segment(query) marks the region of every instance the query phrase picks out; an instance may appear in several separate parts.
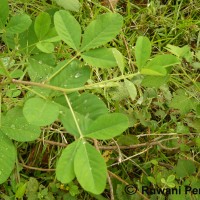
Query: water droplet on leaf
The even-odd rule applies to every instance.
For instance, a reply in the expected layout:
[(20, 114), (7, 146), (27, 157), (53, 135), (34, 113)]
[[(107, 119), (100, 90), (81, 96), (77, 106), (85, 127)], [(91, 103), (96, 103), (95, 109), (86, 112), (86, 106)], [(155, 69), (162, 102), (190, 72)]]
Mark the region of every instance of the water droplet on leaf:
[(78, 72), (79, 73), (75, 74), (75, 78), (78, 78), (82, 75)]

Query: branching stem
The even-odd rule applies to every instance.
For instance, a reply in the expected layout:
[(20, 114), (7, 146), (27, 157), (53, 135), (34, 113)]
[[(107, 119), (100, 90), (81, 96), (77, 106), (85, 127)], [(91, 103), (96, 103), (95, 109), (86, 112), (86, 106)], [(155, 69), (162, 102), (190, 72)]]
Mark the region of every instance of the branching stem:
[[(140, 73), (135, 73), (133, 74), (123, 75), (109, 80), (103, 81), (96, 83), (88, 85), (82, 86), (83, 87), (73, 88), (69, 89), (55, 86), (47, 84), (35, 82), (12, 79), (11, 82), (7, 82), (8, 85), (10, 83), (19, 84), (32, 86), (36, 86), (42, 88), (50, 89), (55, 91), (59, 91), (63, 93), (69, 93), (78, 91), (83, 90), (99, 88), (112, 87), (118, 87), (118, 84), (114, 82), (116, 82), (122, 80), (126, 78), (133, 78), (133, 77), (138, 75)], [(0, 86), (3, 85), (5, 85), (3, 81), (1, 84), (0, 82)]]

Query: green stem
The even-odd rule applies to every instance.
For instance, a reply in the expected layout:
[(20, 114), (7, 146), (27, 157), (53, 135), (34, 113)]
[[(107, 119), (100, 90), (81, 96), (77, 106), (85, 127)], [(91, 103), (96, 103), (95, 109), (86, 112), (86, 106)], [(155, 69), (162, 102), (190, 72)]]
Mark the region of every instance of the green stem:
[(75, 59), (80, 55), (78, 53), (72, 58), (63, 66), (53, 74), (46, 80), (45, 79), (45, 83), (48, 82), (58, 74), (68, 65)]
[[(86, 85), (82, 87), (74, 88), (70, 89), (64, 88), (59, 87), (46, 84), (42, 83), (33, 82), (17, 80), (16, 79), (12, 79), (12, 83), (17, 84), (27, 85), (41, 87), (39, 88), (44, 88), (53, 90), (62, 92), (63, 93), (68, 93), (77, 91), (81, 90), (92, 89), (108, 87), (116, 87), (119, 85), (111, 82), (114, 82), (125, 79), (126, 78), (132, 78), (140, 73), (135, 73), (133, 74), (123, 75), (112, 79), (96, 83), (88, 85)], [(112, 83), (113, 84), (108, 84), (108, 83)]]
[(17, 84), (27, 85), (32, 86), (37, 86), (37, 87), (49, 89), (62, 92), (69, 92), (68, 90), (70, 89), (65, 89), (63, 88), (50, 85), (36, 82), (24, 81), (13, 79), (12, 78), (12, 83)]
[(33, 92), (31, 93), (35, 94), (43, 99), (45, 99), (46, 101), (47, 98), (39, 93), (40, 92), (36, 92), (35, 90), (25, 86), (26, 85), (21, 86), (28, 91)]
[(77, 128), (80, 135), (81, 140), (84, 136), (82, 132), (78, 123), (78, 121), (76, 117), (73, 109), (70, 102), (68, 97), (66, 93), (64, 93), (65, 98), (68, 105), (72, 114), (74, 120)]

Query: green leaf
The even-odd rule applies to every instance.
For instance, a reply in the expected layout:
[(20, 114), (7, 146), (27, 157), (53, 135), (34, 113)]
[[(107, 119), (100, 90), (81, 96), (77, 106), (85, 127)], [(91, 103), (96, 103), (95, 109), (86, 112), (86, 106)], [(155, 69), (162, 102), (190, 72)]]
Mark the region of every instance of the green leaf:
[(30, 124), (33, 124), (39, 126), (44, 126), (49, 125), (55, 121), (58, 117), (59, 113), (59, 109), (58, 105), (53, 102), (36, 97), (35, 98), (31, 98), (26, 101), (24, 105), (23, 112), (24, 115), (27, 120)]
[[(80, 95), (78, 94), (73, 94), (69, 95), (69, 98), (72, 105), (71, 105), (77, 120), (80, 128), (82, 132), (85, 132), (91, 122), (91, 120), (95, 120), (98, 117), (109, 112), (106, 106), (103, 101), (102, 101), (96, 96), (92, 94), (86, 93), (84, 93)], [(80, 136), (75, 122), (71, 112), (69, 108), (64, 106), (61, 108), (62, 112), (59, 117), (65, 128), (68, 132), (76, 136)], [(65, 103), (66, 105), (66, 101), (65, 99)]]
[(53, 73), (53, 74), (65, 66), (67, 66), (53, 78), (51, 80), (51, 84), (59, 87), (68, 88), (75, 88), (83, 86), (90, 77), (90, 70), (88, 66), (81, 66), (81, 62), (77, 60), (72, 61), (71, 63), (67, 65), (68, 61), (69, 60), (66, 60), (59, 63), (58, 64)]
[(20, 14), (22, 15), (13, 16), (9, 22), (8, 23), (6, 27), (6, 32), (9, 34), (18, 34), (23, 32), (28, 29), (32, 22), (32, 21), (28, 15), (26, 14)]
[(79, 140), (77, 140), (69, 145), (63, 150), (61, 155), (58, 161), (56, 168), (56, 175), (57, 179), (63, 183), (69, 183), (75, 178), (74, 167), (74, 160), (77, 150), (79, 146)]
[(26, 192), (27, 194), (32, 193), (36, 193), (38, 191), (39, 187), (39, 183), (37, 179), (32, 177), (30, 177), (28, 182), (27, 183), (27, 187)]
[(158, 166), (158, 161), (156, 160), (152, 160), (150, 161), (153, 165)]
[(45, 12), (41, 12), (36, 18), (35, 20), (34, 27), (35, 32), (39, 40), (41, 40), (48, 32), (50, 27), (51, 21), (50, 15), (49, 14)]
[[(48, 65), (43, 62), (45, 62), (42, 58), (38, 58), (38, 59), (37, 61), (34, 57), (29, 59), (28, 72), (29, 77), (30, 75), (31, 81), (37, 82), (41, 82), (45, 80), (52, 72), (53, 71), (53, 67)], [(51, 59), (51, 56), (49, 56), (49, 59)], [(44, 54), (41, 55), (45, 56)], [(48, 64), (50, 64), (49, 62)]]
[(142, 81), (142, 86), (147, 87), (153, 87), (158, 88), (163, 85), (169, 80), (169, 76), (168, 75), (166, 76), (159, 76), (145, 75), (143, 80)]
[(42, 42), (59, 42), (61, 40), (60, 35), (59, 37), (56, 31), (55, 27), (53, 27), (53, 29), (52, 27), (44, 37), (42, 40)]
[[(149, 181), (150, 182), (153, 184), (156, 184), (156, 181), (154, 177), (148, 176), (147, 178)], [(162, 181), (162, 180), (161, 179), (161, 181)]]
[(83, 36), (83, 41), (81, 46), (81, 50), (82, 52), (88, 50), (92, 48), (95, 48), (103, 45), (115, 38), (117, 34), (119, 34), (121, 27), (122, 29), (123, 21), (123, 17), (117, 13), (108, 13), (98, 16), (98, 18), (90, 23), (86, 29)]
[(38, 41), (38, 39), (36, 35), (34, 29), (34, 27), (33, 22), (30, 27), (25, 31), (23, 33), (19, 34), (17, 41), (18, 42), (16, 45), (16, 41), (14, 36), (13, 38), (13, 33), (11, 33), (5, 32), (7, 33), (3, 35), (3, 39), (7, 46), (12, 49), (19, 49), (20, 51), (21, 52), (27, 55), (28, 54), (38, 53), (39, 51), (36, 47), (36, 45), (35, 45)]
[(195, 173), (196, 169), (195, 165), (194, 164), (191, 160), (178, 160), (178, 163), (176, 167), (175, 168), (175, 169), (177, 176), (181, 178), (188, 177), (194, 173)]
[(164, 184), (166, 184), (166, 180), (163, 178), (161, 178), (161, 182)]
[(45, 42), (41, 41), (42, 42), (38, 42), (36, 45), (39, 50), (45, 53), (52, 53), (54, 50), (54, 45), (53, 44), (49, 42)]
[(170, 183), (172, 182), (168, 183), (169, 182), (166, 183), (168, 187), (173, 188), (176, 186), (175, 183)]
[(106, 169), (106, 165), (104, 160), (100, 153), (92, 146), (83, 140), (80, 144), (74, 159), (74, 169), (77, 179), (84, 190), (95, 194), (99, 194), (103, 192), (105, 188), (106, 184), (107, 173)]
[(95, 95), (90, 93), (84, 92), (86, 93), (79, 94), (75, 93), (70, 95), (69, 98), (72, 103), (73, 110), (79, 113), (87, 118), (94, 120), (98, 118), (100, 116), (104, 114), (108, 113), (108, 109), (103, 101)]
[(86, 52), (82, 53), (81, 57), (85, 60), (85, 62), (94, 67), (104, 68), (108, 68), (117, 66), (117, 63), (115, 58), (113, 54), (113, 49), (111, 48), (97, 48), (99, 49), (90, 50)]
[(38, 54), (31, 56), (31, 59), (37, 60), (39, 63), (40, 64), (45, 64), (49, 66), (53, 66), (53, 68), (56, 64), (56, 58), (54, 54), (51, 54), (41, 53), (39, 54)]
[(141, 74), (151, 75), (156, 76), (166, 76), (168, 72), (170, 72), (172, 66), (180, 63), (179, 59), (175, 56), (165, 54), (167, 55), (158, 55), (155, 57), (144, 66), (141, 70)]
[(125, 86), (125, 83), (123, 82), (119, 82), (118, 85), (118, 87), (113, 88), (109, 90), (110, 95), (112, 99), (113, 100), (119, 102), (127, 98), (129, 98), (129, 96), (130, 96), (128, 91)]
[(126, 79), (123, 81), (125, 82), (125, 86), (127, 89), (132, 101), (134, 101), (137, 95), (137, 90), (134, 84), (130, 81)]
[(116, 48), (112, 48), (112, 51), (118, 66), (122, 74), (123, 74), (125, 66), (124, 62), (124, 58), (122, 54), (121, 55), (121, 51), (120, 53)]
[(188, 97), (186, 93), (185, 95), (185, 91), (180, 89), (180, 90), (177, 91), (177, 94), (175, 94), (171, 102), (170, 101), (169, 107), (176, 109), (179, 109), (181, 114), (185, 114), (189, 112), (190, 110), (195, 109), (195, 105), (194, 100)]
[(81, 6), (80, 2), (77, 0), (56, 0), (56, 3), (60, 6), (67, 10), (78, 12)]
[(0, 3), (0, 30), (3, 29), (6, 23), (9, 13), (9, 11), (8, 0), (1, 0)]
[(17, 141), (23, 142), (26, 141), (32, 141), (38, 138), (39, 137), (41, 132), (39, 127), (34, 125), (29, 124), (25, 118), (23, 114), (22, 109), (21, 107), (16, 107), (10, 110), (9, 110), (5, 116), (2, 116), (2, 125), (0, 129), (1, 129), (3, 133), (7, 135), (8, 137)]
[(25, 184), (21, 183), (16, 192), (15, 197), (18, 198), (23, 198), (24, 195), (26, 191), (27, 183), (23, 183)]
[(81, 29), (80, 25), (76, 19), (68, 12), (63, 10), (56, 12), (54, 16), (54, 22), (56, 30), (61, 39), (68, 45), (75, 50), (78, 50), (80, 45), (81, 37)]
[(176, 122), (176, 133), (189, 134), (190, 132), (190, 130), (188, 126), (186, 126), (181, 122)]
[(187, 123), (190, 127), (194, 128), (197, 132), (200, 132), (200, 118), (196, 118), (195, 120), (194, 118), (190, 120), (186, 120), (189, 121)]
[(10, 89), (6, 91), (6, 96), (11, 97), (16, 97), (20, 95), (21, 93), (21, 92), (18, 88), (17, 90), (17, 86), (13, 84), (10, 84), (9, 88)]
[(167, 182), (169, 183), (174, 181), (175, 179), (175, 175), (170, 175), (169, 177), (168, 175)]
[(147, 75), (158, 76), (166, 76), (167, 72), (168, 71), (164, 68), (157, 66), (153, 66), (150, 68), (142, 68), (141, 70), (141, 74)]
[(8, 69), (12, 68), (14, 66), (15, 62), (15, 61), (12, 57), (8, 57), (4, 56), (5, 57), (0, 58), (0, 63), (1, 61), (3, 65)]
[(0, 153), (1, 151), (0, 160), (0, 184), (1, 184), (7, 180), (11, 173), (14, 167), (17, 155), (17, 152), (15, 147), (10, 139), (0, 130)]
[(105, 139), (110, 139), (124, 132), (129, 126), (129, 121), (127, 117), (123, 114), (119, 113), (108, 113), (110, 114), (106, 114), (102, 115), (96, 119), (96, 120), (91, 123), (85, 135), (87, 137), (98, 139), (107, 140)]
[(178, 57), (181, 58), (186, 56), (186, 58), (189, 53), (190, 55), (190, 47), (187, 45), (186, 45), (182, 47), (180, 47), (168, 44), (166, 47), (167, 50)]
[(196, 70), (200, 69), (200, 62), (193, 62), (192, 65), (192, 67)]
[(19, 78), (23, 76), (24, 75), (24, 71), (20, 70), (21, 69), (16, 69), (16, 70), (11, 72), (10, 74), (12, 78)]
[[(81, 193), (80, 189), (78, 188), (80, 187), (75, 184), (77, 183), (73, 183), (73, 182), (69, 184), (69, 193), (70, 193), (72, 197), (74, 197)], [(67, 200), (70, 199), (69, 197)], [(71, 200), (73, 200), (72, 198)]]
[(158, 67), (163, 68), (167, 68), (177, 64), (180, 64), (180, 61), (176, 56), (168, 54), (163, 54), (165, 55), (159, 55), (155, 56), (152, 60), (147, 63), (144, 68), (146, 69), (147, 68), (149, 69), (160, 68)]
[(136, 42), (135, 50), (136, 64), (139, 70), (141, 70), (143, 68), (150, 57), (151, 53), (151, 44), (150, 40), (146, 37), (145, 36), (142, 36), (138, 37), (138, 38)]
[[(84, 119), (84, 116), (76, 112), (74, 112), (75, 117), (76, 117), (76, 122), (75, 120), (73, 115), (70, 109), (66, 107), (65, 106), (62, 110), (62, 114), (60, 115), (60, 119), (65, 129), (71, 134), (77, 137), (80, 137), (80, 135), (87, 125), (88, 124), (89, 124), (91, 120), (88, 118)], [(80, 133), (76, 123), (77, 120), (78, 123), (79, 128), (80, 126), (81, 133)]]

